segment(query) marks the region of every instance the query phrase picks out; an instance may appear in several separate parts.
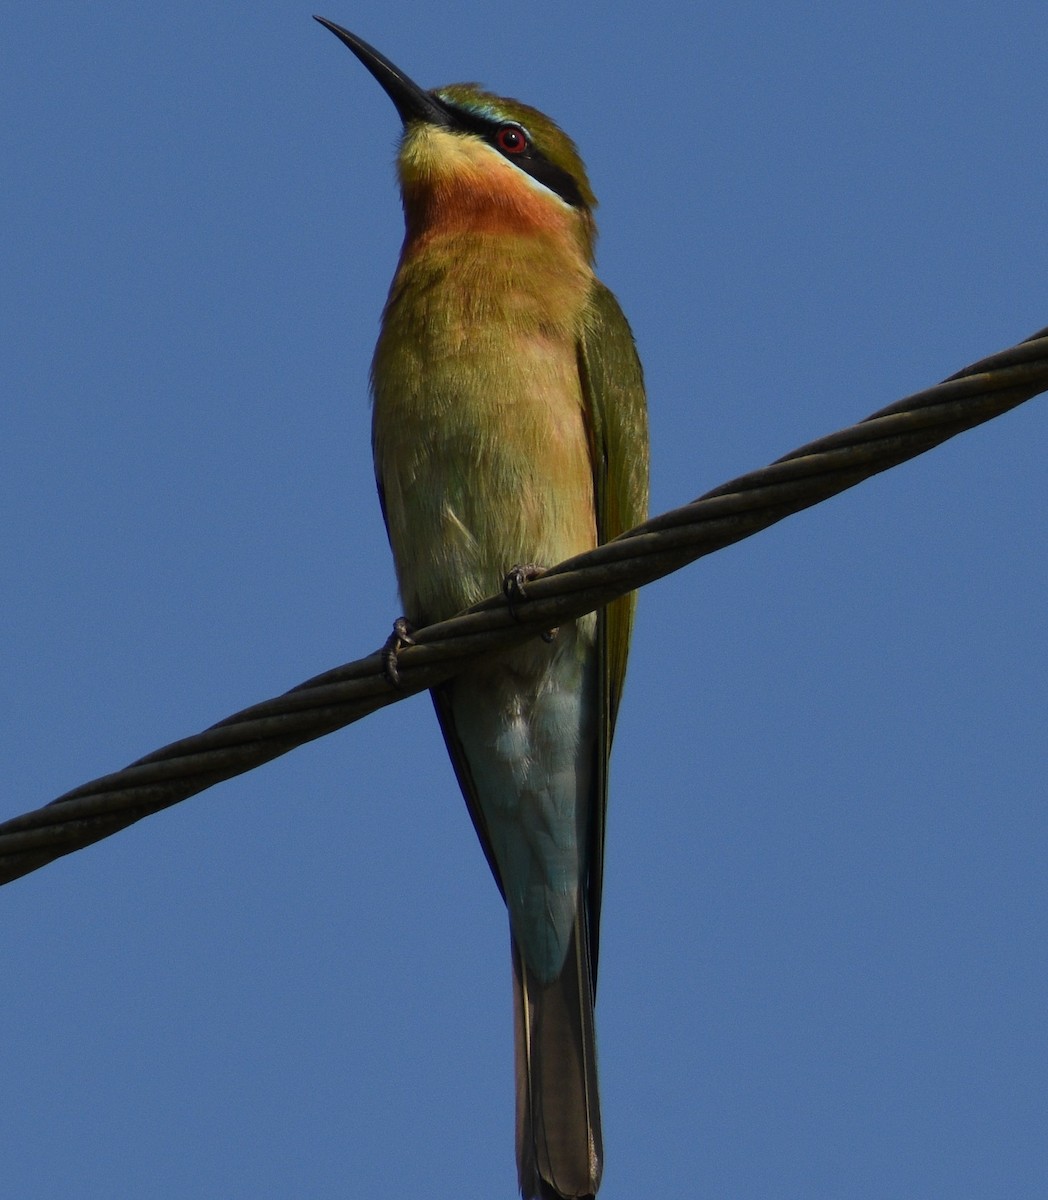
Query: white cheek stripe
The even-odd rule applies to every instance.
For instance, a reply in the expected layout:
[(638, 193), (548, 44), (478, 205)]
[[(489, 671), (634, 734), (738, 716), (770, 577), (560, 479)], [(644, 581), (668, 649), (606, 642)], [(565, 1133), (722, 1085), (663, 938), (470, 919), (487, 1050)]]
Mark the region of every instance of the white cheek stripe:
[(494, 155), (503, 163), (526, 181), (531, 186), (545, 195), (553, 198), (566, 210), (571, 211), (573, 206), (569, 204), (557, 193), (527, 172), (513, 165), (512, 161), (487, 142), (478, 137), (477, 141), (487, 151)]

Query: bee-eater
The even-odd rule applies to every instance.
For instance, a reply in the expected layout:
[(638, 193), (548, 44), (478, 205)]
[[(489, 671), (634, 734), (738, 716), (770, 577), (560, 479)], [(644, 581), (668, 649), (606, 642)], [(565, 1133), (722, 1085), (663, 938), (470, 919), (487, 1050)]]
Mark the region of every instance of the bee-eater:
[[(362, 39), (318, 17), (357, 57), (393, 100), (404, 126), (397, 163), (407, 230), (372, 365), (374, 463), (406, 619), (416, 625), (443, 620), (499, 590), (513, 569), (549, 566), (607, 540), (644, 519), (648, 502), (648, 438), (642, 374), (629, 327), (614, 297), (593, 274), (595, 199), (574, 144), (549, 118), (532, 108), (465, 83), (424, 91)], [(432, 694), (462, 793), (509, 913), (515, 992), (517, 1159), (521, 1193), (530, 1200), (594, 1196), (599, 1186), (603, 1160), (593, 1021), (602, 879), (608, 757), (624, 676), (633, 612), (632, 596), (515, 649), (478, 661)]]

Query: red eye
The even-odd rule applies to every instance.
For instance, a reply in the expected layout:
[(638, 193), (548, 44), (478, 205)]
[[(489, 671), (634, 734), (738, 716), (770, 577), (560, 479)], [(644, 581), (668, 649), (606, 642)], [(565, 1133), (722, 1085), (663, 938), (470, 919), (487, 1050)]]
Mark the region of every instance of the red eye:
[(518, 125), (507, 125), (500, 128), (495, 135), (495, 143), (498, 149), (507, 155), (517, 155), (525, 151), (528, 147), (528, 139), (523, 130)]

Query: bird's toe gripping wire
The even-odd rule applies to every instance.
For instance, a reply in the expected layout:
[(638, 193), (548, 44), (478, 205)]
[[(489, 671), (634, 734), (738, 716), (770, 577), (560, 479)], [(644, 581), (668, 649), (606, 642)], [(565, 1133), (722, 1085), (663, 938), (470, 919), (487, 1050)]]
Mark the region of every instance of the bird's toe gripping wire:
[(411, 626), (405, 617), (401, 616), (396, 619), (393, 625), (393, 629), (382, 650), (383, 670), (386, 678), (392, 686), (399, 687), (401, 683), (398, 667), (398, 656), (402, 649), (416, 644)]
[[(503, 594), (506, 599), (510, 614), (515, 620), (519, 620), (518, 608), (527, 598), (526, 584), (545, 575), (547, 569), (537, 564), (515, 564), (503, 578)], [(550, 643), (557, 637), (558, 629), (554, 628), (543, 632), (541, 636), (543, 641)]]

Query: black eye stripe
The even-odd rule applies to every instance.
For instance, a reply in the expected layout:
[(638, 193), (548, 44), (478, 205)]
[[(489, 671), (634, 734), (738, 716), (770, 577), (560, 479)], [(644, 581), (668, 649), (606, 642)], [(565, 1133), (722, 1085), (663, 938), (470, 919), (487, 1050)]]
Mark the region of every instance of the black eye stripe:
[(526, 151), (510, 156), (504, 155), (509, 161), (544, 185), (573, 207), (584, 207), (584, 201), (573, 177), (530, 146)]
[[(552, 162), (537, 149), (526, 129), (511, 122), (498, 122), (444, 101), (444, 106), (448, 111), (453, 127), (478, 135), (501, 154), (505, 159), (547, 187), (572, 207), (585, 207), (585, 201), (574, 178), (567, 172)], [(498, 134), (510, 128), (520, 128), (526, 139), (525, 148), (510, 153), (498, 144)]]

